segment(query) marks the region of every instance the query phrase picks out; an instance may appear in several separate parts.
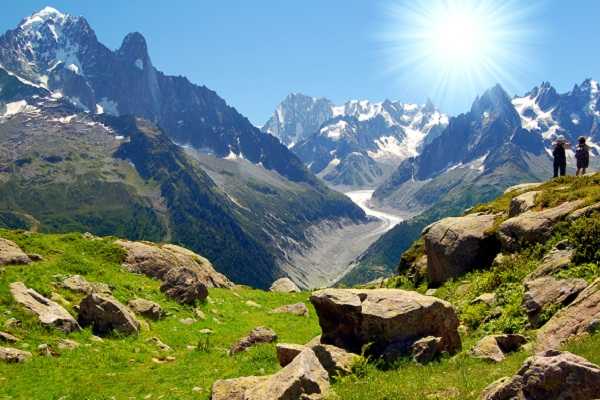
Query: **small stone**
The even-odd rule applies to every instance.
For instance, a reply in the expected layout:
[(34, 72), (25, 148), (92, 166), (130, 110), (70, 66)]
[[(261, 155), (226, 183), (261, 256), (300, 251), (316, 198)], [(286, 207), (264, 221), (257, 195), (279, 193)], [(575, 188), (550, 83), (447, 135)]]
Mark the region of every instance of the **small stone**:
[(128, 307), (136, 313), (152, 320), (158, 320), (163, 318), (164, 314), (163, 310), (159, 304), (145, 299), (137, 298), (128, 301)]
[(212, 330), (208, 328), (204, 328), (199, 331), (200, 334), (208, 335), (213, 334), (213, 330)]
[(275, 341), (277, 337), (276, 333), (272, 330), (268, 328), (262, 327), (258, 327), (253, 330), (247, 336), (243, 338), (231, 347), (229, 354), (232, 355), (244, 351), (253, 346), (259, 344), (267, 343), (271, 343)]
[(73, 340), (67, 339), (62, 339), (58, 341), (58, 348), (62, 350), (71, 350), (76, 348), (79, 347), (79, 343)]
[(248, 306), (256, 308), (260, 308), (263, 307), (259, 304), (251, 300), (248, 300), (244, 303)]
[(21, 363), (26, 361), (31, 358), (32, 354), (30, 352), (19, 350), (14, 348), (6, 347), (0, 347), (0, 360), (4, 361), (8, 363)]
[(206, 316), (204, 312), (198, 308), (195, 308), (194, 311), (194, 315), (200, 320), (206, 320)]
[(99, 342), (103, 342), (104, 340), (100, 337), (95, 335), (91, 335), (93, 336), (90, 336), (90, 341)]
[(191, 325), (197, 322), (197, 320), (192, 318), (182, 318), (184, 319), (180, 319), (179, 322), (185, 325)]
[(48, 344), (44, 343), (39, 345), (38, 344), (37, 351), (38, 349), (38, 354), (45, 357), (51, 357), (55, 354), (54, 353)]
[(304, 303), (298, 303), (294, 304), (286, 305), (273, 309), (270, 313), (286, 313), (299, 316), (308, 316), (308, 309)]
[(488, 306), (493, 306), (496, 301), (496, 297), (495, 293), (484, 293), (482, 294), (471, 301), (472, 304), (485, 304)]
[(0, 341), (11, 343), (15, 343), (19, 341), (20, 339), (8, 333), (0, 331)]
[(162, 351), (170, 351), (172, 350), (170, 346), (169, 346), (163, 342), (157, 337), (152, 337), (150, 338), (145, 341), (154, 345), (160, 349)]

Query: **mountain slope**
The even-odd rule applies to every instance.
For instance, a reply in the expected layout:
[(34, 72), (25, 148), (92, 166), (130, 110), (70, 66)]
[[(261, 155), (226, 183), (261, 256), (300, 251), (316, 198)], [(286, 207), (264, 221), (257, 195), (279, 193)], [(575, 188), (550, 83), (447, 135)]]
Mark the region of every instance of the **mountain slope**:
[[(289, 262), (295, 255), (320, 245), (304, 231), (322, 224), (361, 225), (367, 222), (364, 213), (346, 197), (330, 190), (303, 166), (301, 161), (274, 137), (263, 133), (209, 89), (191, 84), (186, 78), (166, 76), (152, 67), (144, 38), (136, 33), (126, 36), (120, 49), (113, 52), (100, 44), (84, 18), (65, 15), (47, 8), (25, 19), (17, 28), (0, 37), (0, 103), (2, 140), (8, 147), (3, 160), (5, 190), (10, 194), (0, 209), (0, 223), (13, 227), (39, 226), (43, 230), (59, 231), (74, 230), (154, 240), (174, 240), (209, 256), (220, 270), (236, 281), (264, 288), (281, 275), (290, 275), (301, 286), (315, 284), (311, 272)], [(204, 171), (204, 165), (188, 150), (214, 160), (249, 166), (228, 173), (228, 184), (214, 175), (215, 181)], [(331, 271), (321, 265), (318, 284), (324, 284), (340, 271)], [(257, 177), (270, 176), (266, 181), (250, 182), (242, 175), (252, 169)], [(246, 197), (237, 196), (233, 188), (245, 188)], [(34, 195), (47, 201), (35, 203)]]
[(291, 180), (316, 184), (314, 177), (305, 170), (299, 160), (273, 137), (263, 134), (214, 92), (205, 87), (192, 84), (186, 78), (166, 75), (155, 69), (152, 64), (144, 37), (139, 33), (128, 33), (119, 49), (113, 52), (98, 41), (94, 32), (85, 19), (61, 13), (53, 8), (48, 7), (22, 21), (16, 29), (10, 30), (0, 37), (0, 64), (8, 71), (64, 97), (77, 106), (92, 112), (116, 115), (137, 115), (159, 124), (175, 142), (194, 146), (222, 157), (232, 154), (243, 157), (268, 169), (274, 170)]
[(423, 106), (387, 101), (376, 103), (366, 101), (350, 101), (341, 106), (336, 106), (327, 99), (311, 97), (299, 94), (291, 94), (277, 108), (273, 116), (263, 127), (263, 131), (273, 134), (289, 145), (311, 171), (332, 185), (342, 188), (350, 187), (355, 188), (375, 187), (388, 176), (399, 163), (406, 158), (418, 154), (423, 143), (431, 140), (440, 133), (447, 122), (447, 117), (442, 114), (430, 103)]

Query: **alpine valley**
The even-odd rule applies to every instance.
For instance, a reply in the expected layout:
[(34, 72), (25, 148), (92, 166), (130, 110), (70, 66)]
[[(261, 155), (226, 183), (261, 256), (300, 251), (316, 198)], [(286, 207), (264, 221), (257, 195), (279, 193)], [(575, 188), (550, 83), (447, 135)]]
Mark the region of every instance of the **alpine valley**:
[(303, 163), (274, 137), (264, 134), (214, 92), (205, 87), (193, 84), (183, 77), (167, 76), (153, 67), (143, 35), (136, 33), (127, 35), (119, 49), (113, 51), (101, 44), (85, 18), (68, 15), (48, 7), (22, 20), (18, 27), (0, 36), (0, 225), (9, 228), (25, 228), (46, 232), (77, 231), (139, 239), (180, 243), (210, 258), (218, 269), (237, 282), (265, 288), (280, 276), (290, 276), (302, 287), (326, 285), (343, 273), (344, 269), (322, 268), (311, 255), (321, 236), (336, 237), (336, 232), (356, 233), (371, 226), (363, 211), (346, 197), (330, 189), (304, 167)]

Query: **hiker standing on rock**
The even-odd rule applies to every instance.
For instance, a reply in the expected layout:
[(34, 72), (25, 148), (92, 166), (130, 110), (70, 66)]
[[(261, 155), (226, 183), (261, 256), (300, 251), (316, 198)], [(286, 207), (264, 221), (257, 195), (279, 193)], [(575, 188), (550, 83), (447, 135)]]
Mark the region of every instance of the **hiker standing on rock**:
[(586, 172), (587, 167), (588, 169), (589, 163), (589, 147), (586, 143), (586, 138), (582, 136), (578, 140), (578, 144), (576, 148), (575, 155), (577, 166), (576, 176), (583, 176)]
[(560, 176), (566, 176), (566, 149), (570, 149), (570, 144), (568, 143), (563, 135), (559, 135), (556, 140), (554, 144), (553, 152), (552, 152), (554, 159), (553, 168), (554, 166), (554, 177), (558, 177), (560, 171)]

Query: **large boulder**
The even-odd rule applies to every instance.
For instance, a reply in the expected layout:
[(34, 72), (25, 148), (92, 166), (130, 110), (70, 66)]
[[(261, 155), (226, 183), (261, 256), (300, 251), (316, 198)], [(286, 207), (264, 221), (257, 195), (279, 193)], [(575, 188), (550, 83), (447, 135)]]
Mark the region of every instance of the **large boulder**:
[(278, 343), (276, 346), (276, 353), (278, 361), (280, 366), (284, 367), (291, 363), (296, 356), (309, 347), (304, 345), (284, 343)]
[(515, 251), (525, 244), (533, 244), (545, 241), (549, 238), (555, 225), (566, 217), (571, 212), (581, 207), (584, 201), (578, 200), (564, 203), (556, 207), (550, 208), (540, 211), (535, 211), (531, 210), (512, 218), (508, 219), (501, 224), (498, 229), (503, 248), (509, 251)]
[(113, 297), (109, 295), (92, 293), (84, 298), (80, 303), (78, 321), (83, 326), (91, 326), (94, 333), (98, 335), (108, 334), (113, 330), (126, 335), (139, 333), (140, 324), (131, 311)]
[(289, 293), (300, 292), (300, 290), (296, 284), (293, 281), (286, 277), (277, 280), (273, 282), (269, 290), (275, 292)]
[(328, 393), (330, 388), (328, 373), (322, 366), (312, 350), (306, 349), (299, 354), (291, 363), (273, 375), (266, 377), (248, 377), (214, 382), (212, 389), (212, 400), (309, 400), (323, 400)]
[(539, 330), (537, 340), (537, 348), (539, 351), (559, 348), (567, 341), (575, 337), (589, 333), (596, 329), (600, 320), (600, 278), (598, 278), (578, 295), (574, 301), (556, 314)]
[(349, 375), (352, 371), (352, 367), (356, 361), (360, 357), (357, 355), (335, 346), (317, 343), (310, 343), (306, 345), (288, 344), (277, 344), (276, 349), (279, 363), (283, 368), (290, 363), (300, 354), (306, 349), (310, 349), (314, 352), (322, 366), (328, 373), (330, 377), (341, 375)]
[(159, 320), (164, 316), (164, 312), (162, 308), (159, 304), (145, 299), (137, 298), (135, 299), (129, 300), (127, 304), (129, 308), (137, 314), (141, 315), (152, 320)]
[(459, 276), (477, 267), (484, 268), (490, 266), (499, 249), (499, 245), (494, 235), (490, 233), (495, 223), (496, 216), (487, 214), (472, 214), (461, 217), (453, 217), (445, 218), (425, 228), (423, 235), (427, 257), (427, 276), (430, 283), (436, 285), (440, 284), (451, 278)]
[(257, 327), (251, 331), (248, 335), (241, 339), (233, 345), (230, 349), (229, 354), (232, 355), (246, 350), (251, 347), (259, 344), (270, 343), (276, 341), (277, 337), (276, 333), (272, 330), (268, 328), (262, 327)]
[(535, 204), (535, 199), (540, 192), (538, 191), (529, 191), (531, 192), (526, 192), (511, 199), (508, 215), (510, 219), (511, 218), (521, 214), (534, 208)]
[(204, 301), (208, 296), (208, 290), (197, 270), (186, 267), (170, 269), (163, 277), (163, 283), (160, 288), (160, 290), (180, 304), (193, 304), (197, 301)]
[(115, 243), (124, 249), (126, 256), (123, 266), (131, 272), (140, 273), (157, 279), (162, 280), (170, 270), (178, 268), (187, 268), (196, 272), (198, 278), (207, 288), (229, 288), (233, 287), (233, 283), (224, 276), (216, 271), (207, 259), (189, 250), (182, 247), (170, 244), (160, 245), (148, 242), (138, 242), (122, 240), (117, 240)]
[(482, 400), (549, 400), (553, 399), (576, 400), (589, 400), (598, 398), (600, 394), (600, 368), (583, 358), (567, 352), (547, 351), (528, 358), (516, 375), (511, 378), (503, 378), (493, 383), (485, 389), (481, 396)]
[(519, 350), (527, 341), (527, 340), (524, 336), (516, 334), (503, 334), (501, 335), (492, 335), (486, 336), (479, 341), (470, 351), (471, 356), (493, 362), (500, 362), (505, 359), (505, 355)]
[(321, 343), (330, 344), (360, 355), (364, 345), (369, 344), (369, 352), (377, 356), (382, 355), (388, 346), (403, 346), (408, 354), (414, 342), (424, 337), (432, 336), (441, 338), (441, 349), (451, 354), (461, 349), (461, 343), (458, 331), (459, 322), (454, 309), (451, 304), (439, 299), (414, 292), (397, 289), (325, 289), (314, 293), (310, 299), (316, 310), (322, 330)]
[(86, 294), (97, 293), (111, 294), (111, 289), (107, 284), (99, 282), (89, 282), (83, 277), (79, 275), (74, 275), (66, 278), (61, 282), (61, 286), (67, 289), (72, 291)]
[(66, 333), (80, 330), (80, 327), (76, 320), (61, 306), (55, 302), (43, 296), (34, 290), (26, 287), (22, 282), (15, 282), (10, 285), (10, 291), (15, 301), (37, 316), (40, 322), (45, 325), (54, 327)]
[(0, 360), (9, 363), (21, 363), (26, 361), (32, 357), (32, 354), (29, 352), (13, 348), (7, 347), (0, 347)]
[(17, 264), (28, 264), (32, 262), (29, 256), (25, 253), (22, 250), (17, 244), (9, 240), (0, 237), (0, 265)]
[(545, 276), (524, 283), (526, 290), (523, 297), (523, 306), (527, 314), (531, 325), (536, 328), (540, 326), (543, 321), (539, 320), (540, 314), (545, 310), (554, 307), (567, 305), (575, 299), (579, 293), (587, 287), (587, 282), (582, 279), (557, 279), (551, 276)]

